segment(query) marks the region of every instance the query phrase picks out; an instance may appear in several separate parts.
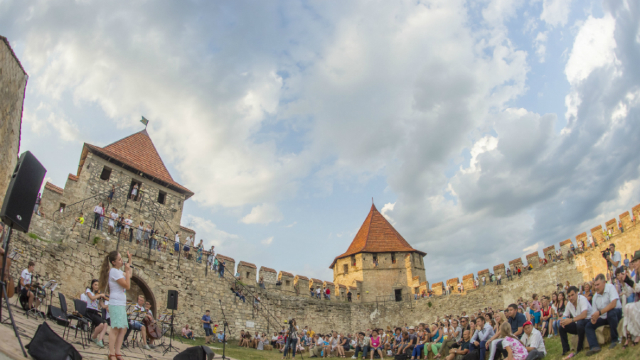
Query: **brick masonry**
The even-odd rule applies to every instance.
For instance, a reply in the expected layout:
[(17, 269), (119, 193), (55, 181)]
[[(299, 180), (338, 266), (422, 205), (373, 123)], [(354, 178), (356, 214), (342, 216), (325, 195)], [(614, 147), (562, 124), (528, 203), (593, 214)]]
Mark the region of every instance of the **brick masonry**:
[[(21, 126), (23, 103), (27, 80), (27, 75), (11, 48), (7, 39), (0, 35), (0, 205), (3, 203), (5, 194), (9, 184), (11, 176), (16, 166), (20, 145)], [(37, 157), (39, 154), (33, 154)]]

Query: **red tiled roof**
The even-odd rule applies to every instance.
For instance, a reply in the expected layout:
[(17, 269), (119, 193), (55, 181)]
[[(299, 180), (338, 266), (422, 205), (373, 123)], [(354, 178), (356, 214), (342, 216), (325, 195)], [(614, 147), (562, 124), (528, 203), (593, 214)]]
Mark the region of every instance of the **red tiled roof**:
[(45, 189), (47, 189), (55, 192), (61, 195), (63, 194), (63, 189), (49, 182), (48, 181), (45, 185)]
[(279, 276), (286, 276), (293, 277), (293, 274), (285, 271), (280, 271)]
[(337, 259), (343, 258), (354, 254), (361, 253), (404, 252), (416, 252), (425, 257), (426, 253), (412, 248), (409, 244), (378, 211), (372, 203), (370, 211), (360, 229), (346, 252), (335, 258), (330, 267), (332, 269)]
[(616, 218), (612, 219), (606, 222), (607, 227), (608, 226), (611, 225), (615, 225), (616, 223), (616, 219), (614, 219)]
[(103, 148), (93, 145), (85, 143), (86, 147), (93, 151), (98, 152), (115, 159), (149, 175), (172, 185), (187, 193), (188, 197), (193, 196), (193, 192), (174, 181), (165, 166), (146, 130), (142, 130), (109, 145)]
[(275, 270), (267, 267), (262, 266), (260, 269), (260, 271), (270, 272), (273, 273), (278, 273)]
[(571, 244), (571, 239), (566, 239), (568, 240), (565, 240), (561, 242), (560, 241), (560, 246), (568, 245)]
[(622, 219), (624, 217), (626, 217), (630, 215), (628, 211), (625, 212), (619, 215), (619, 218)]
[(74, 175), (70, 173), (68, 176), (68, 179), (74, 181), (76, 181), (77, 183), (78, 179), (78, 176)]
[(238, 266), (244, 266), (252, 268), (257, 269), (257, 266), (251, 263), (246, 262), (244, 261), (240, 261), (238, 264)]

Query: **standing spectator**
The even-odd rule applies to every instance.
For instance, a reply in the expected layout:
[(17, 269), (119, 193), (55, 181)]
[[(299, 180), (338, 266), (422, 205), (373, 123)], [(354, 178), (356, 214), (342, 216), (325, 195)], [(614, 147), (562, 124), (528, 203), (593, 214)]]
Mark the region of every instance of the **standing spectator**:
[(509, 281), (513, 280), (510, 268), (507, 268), (506, 275), (507, 273), (507, 278)]
[(580, 295), (578, 289), (574, 286), (570, 286), (568, 290), (568, 302), (564, 313), (563, 318), (560, 322), (559, 332), (563, 350), (563, 356), (567, 354), (570, 350), (567, 334), (574, 334), (578, 335), (578, 342), (576, 350), (576, 353), (572, 353), (574, 356), (582, 350), (585, 336), (585, 327), (589, 321), (594, 312), (592, 306), (584, 296)]
[(179, 254), (180, 250), (181, 243), (180, 242), (180, 233), (181, 232), (177, 231), (175, 237), (174, 250), (175, 254)]
[(611, 272), (613, 273), (622, 263), (621, 253), (620, 252), (615, 250), (615, 244), (611, 243), (609, 246), (609, 249), (611, 254), (607, 259), (611, 264)]
[(34, 212), (36, 215), (40, 215), (39, 211), (39, 207), (41, 202), (41, 193), (38, 193), (35, 203), (34, 210)]
[(136, 240), (139, 245), (142, 241), (143, 234), (144, 228), (144, 222), (140, 221), (139, 225), (136, 232)]
[(131, 191), (130, 199), (133, 200), (135, 200), (136, 197), (138, 192), (138, 184), (136, 183), (134, 183), (134, 185)]
[(113, 234), (115, 223), (118, 217), (117, 210), (114, 208), (112, 208), (112, 210), (110, 214), (109, 215), (108, 228), (108, 232), (110, 235), (114, 235)]
[(316, 289), (316, 295), (317, 299), (320, 299), (321, 297), (321, 290), (319, 286)]
[(112, 184), (112, 186), (107, 199), (108, 201), (108, 206), (110, 206), (112, 202), (115, 192), (115, 185)]
[(350, 289), (348, 289), (347, 292), (347, 298), (348, 302), (352, 302), (352, 292), (351, 294)]
[(593, 309), (594, 311), (585, 327), (585, 332), (590, 349), (586, 355), (589, 356), (601, 351), (596, 337), (595, 330), (599, 327), (606, 325), (610, 325), (611, 342), (610, 349), (614, 348), (618, 342), (618, 334), (617, 329), (619, 321), (622, 316), (622, 307), (617, 290), (614, 285), (607, 283), (604, 274), (598, 274), (595, 279), (594, 285), (596, 290), (593, 300)]
[(519, 266), (517, 268), (517, 272), (519, 278), (521, 275), (521, 267)]
[(226, 261), (224, 260), (222, 260), (218, 265), (219, 274), (219, 278), (225, 277), (224, 276), (224, 270), (226, 265)]
[(203, 325), (203, 328), (205, 332), (205, 344), (213, 343), (212, 342), (213, 332), (211, 326), (210, 310), (206, 310), (204, 315), (202, 317), (201, 321)]
[(129, 214), (127, 219), (124, 221), (125, 225), (125, 234), (128, 233), (129, 233), (129, 242), (132, 242), (133, 236), (133, 231), (132, 224), (133, 226), (133, 221), (131, 218), (131, 214)]
[(628, 269), (629, 267), (630, 261), (629, 263), (628, 254), (625, 254), (625, 258), (623, 262), (626, 268)]
[(100, 220), (104, 212), (103, 207), (103, 203), (101, 202), (96, 206), (94, 208), (94, 221), (92, 227), (95, 229), (100, 229)]
[(590, 236), (587, 239), (587, 243), (589, 248), (593, 248), (594, 246), (593, 240), (593, 236), (592, 235), (588, 235)]
[(482, 280), (483, 286), (486, 286), (486, 279), (485, 275), (483, 275)]
[(496, 285), (497, 283), (497, 285), (501, 285), (501, 274), (498, 274), (497, 281)]
[(624, 231), (623, 226), (621, 222), (622, 221), (618, 221), (618, 227), (621, 233), (625, 232)]

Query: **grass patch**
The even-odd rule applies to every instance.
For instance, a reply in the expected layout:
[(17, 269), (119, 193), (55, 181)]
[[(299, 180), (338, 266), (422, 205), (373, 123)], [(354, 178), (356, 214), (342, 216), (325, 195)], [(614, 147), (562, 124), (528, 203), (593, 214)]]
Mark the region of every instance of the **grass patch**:
[(33, 233), (29, 232), (31, 233), (28, 233), (28, 236), (33, 239), (42, 241), (45, 239), (43, 239), (39, 236), (37, 234)]
[(94, 245), (98, 244), (98, 241), (99, 243), (101, 238), (99, 236), (95, 236), (93, 239), (93, 243)]

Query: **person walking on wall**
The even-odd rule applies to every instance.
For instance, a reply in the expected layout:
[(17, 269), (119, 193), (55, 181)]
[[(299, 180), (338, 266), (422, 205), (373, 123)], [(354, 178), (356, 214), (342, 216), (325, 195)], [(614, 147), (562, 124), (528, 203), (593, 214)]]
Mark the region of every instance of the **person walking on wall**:
[(101, 216), (103, 215), (103, 203), (101, 202), (96, 206), (94, 208), (94, 221), (92, 227), (95, 229), (99, 229)]

